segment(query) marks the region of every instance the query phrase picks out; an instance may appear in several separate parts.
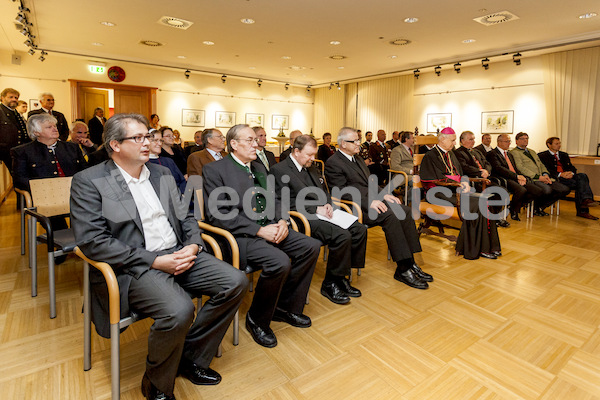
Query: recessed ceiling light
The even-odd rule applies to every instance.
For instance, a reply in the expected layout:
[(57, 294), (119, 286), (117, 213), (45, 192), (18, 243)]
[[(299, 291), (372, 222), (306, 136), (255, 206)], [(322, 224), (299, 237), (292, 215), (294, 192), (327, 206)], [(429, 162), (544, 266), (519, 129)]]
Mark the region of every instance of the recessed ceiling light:
[(93, 42), (92, 45), (97, 46), (103, 46), (103, 43), (97, 42)]
[(303, 70), (307, 68), (305, 66), (301, 66), (293, 65), (288, 67), (288, 68), (292, 70), (298, 71), (299, 70)]
[(103, 21), (99, 23), (101, 24), (108, 27), (112, 27), (116, 26), (116, 24), (108, 21)]
[(178, 57), (177, 55), (177, 58), (182, 59), (186, 59), (187, 57), (183, 55), (179, 55)]
[(589, 12), (591, 13), (586, 13), (579, 16), (578, 18), (581, 19), (585, 19), (592, 18), (597, 16), (597, 13), (593, 12)]
[(338, 66), (337, 69), (341, 69), (339, 70), (346, 68), (343, 66)]
[(468, 44), (472, 43), (476, 41), (475, 39), (466, 39), (461, 42), (463, 43)]
[(211, 46), (209, 45), (214, 45), (215, 43), (211, 41), (203, 41), (203, 44), (207, 45)]
[(250, 18), (244, 18), (240, 20), (242, 21), (241, 22), (245, 24), (254, 24), (255, 22), (256, 21)]
[(419, 19), (414, 17), (411, 17), (404, 19), (404, 22), (407, 23), (413, 23), (418, 22)]
[(161, 43), (156, 41), (148, 40), (143, 40), (139, 42), (140, 44), (151, 47), (158, 47), (164, 45)]
[(330, 41), (330, 44), (333, 45), (339, 45), (342, 43), (339, 41), (333, 40), (335, 41)]
[(253, 70), (257, 68), (253, 66), (251, 66), (250, 65), (249, 69)]
[(407, 45), (411, 43), (411, 41), (407, 39), (398, 39), (388, 42), (393, 45), (400, 46)]
[(396, 59), (397, 57), (397, 55), (392, 55), (388, 56), (390, 59)]
[(328, 57), (331, 59), (336, 60), (342, 60), (346, 58), (346, 56), (340, 55), (333, 55)]
[(291, 56), (282, 56), (281, 58), (285, 60), (290, 60), (291, 58)]

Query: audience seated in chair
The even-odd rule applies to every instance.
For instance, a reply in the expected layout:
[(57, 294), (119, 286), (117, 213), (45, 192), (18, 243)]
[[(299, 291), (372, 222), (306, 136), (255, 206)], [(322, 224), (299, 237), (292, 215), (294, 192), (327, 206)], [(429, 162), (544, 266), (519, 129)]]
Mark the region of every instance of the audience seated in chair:
[(163, 141), (161, 131), (150, 129), (151, 138), (148, 147), (150, 152), (149, 157), (149, 162), (155, 164), (161, 165), (169, 169), (175, 180), (177, 186), (182, 194), (185, 192), (187, 181), (183, 174), (180, 171), (173, 160), (169, 158), (160, 156), (162, 148), (161, 148)]
[(385, 185), (387, 181), (387, 171), (389, 168), (389, 163), (388, 148), (385, 143), (386, 133), (383, 129), (377, 132), (377, 141), (369, 146), (369, 157), (372, 162), (368, 167), (371, 173), (377, 176), (379, 186)]
[(414, 154), (413, 150), (414, 140), (414, 133), (407, 131), (403, 131), (400, 136), (400, 144), (392, 150), (390, 158), (390, 169), (396, 171), (401, 171), (407, 174), (407, 178), (409, 189), (412, 188), (414, 169)]
[(330, 132), (324, 133), (322, 138), (324, 143), (318, 147), (317, 157), (316, 158), (324, 162), (326, 162), (329, 157), (334, 154), (336, 150), (335, 146), (331, 144), (332, 137)]
[(267, 140), (266, 132), (263, 127), (257, 126), (252, 128), (257, 136), (258, 145), (257, 150), (257, 161), (260, 161), (265, 167), (269, 171), (277, 162), (274, 153), (265, 149)]
[(219, 129), (205, 129), (202, 133), (202, 144), (205, 149), (194, 152), (188, 157), (187, 166), (188, 175), (202, 175), (204, 165), (223, 158), (228, 154), (225, 151), (225, 138)]
[(183, 175), (187, 175), (187, 158), (179, 145), (175, 145), (174, 140), (174, 136), (173, 131), (169, 126), (164, 126), (157, 130), (161, 132), (163, 141), (162, 148), (160, 155), (162, 157), (171, 158), (175, 163), (180, 170)]
[(84, 122), (80, 121), (75, 121), (72, 125), (70, 133), (69, 141), (74, 143), (78, 145), (81, 150), (83, 155), (86, 162), (89, 162), (89, 155), (97, 150), (98, 146), (92, 142), (89, 136), (89, 132), (88, 127)]
[(482, 143), (479, 145), (474, 147), (474, 149), (479, 151), (479, 152), (485, 156), (493, 149), (491, 146), (492, 136), (488, 133), (484, 134), (483, 134), (481, 139)]
[(289, 140), (290, 146), (281, 153), (279, 157), (279, 162), (281, 162), (287, 158), (291, 152), (294, 140), (299, 136), (302, 135), (302, 132), (298, 130), (293, 130), (295, 131), (290, 132)]

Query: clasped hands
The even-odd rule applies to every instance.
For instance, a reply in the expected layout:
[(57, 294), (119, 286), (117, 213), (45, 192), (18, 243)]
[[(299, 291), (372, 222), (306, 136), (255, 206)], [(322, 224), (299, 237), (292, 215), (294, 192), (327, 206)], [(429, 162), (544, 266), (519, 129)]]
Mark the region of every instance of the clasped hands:
[(284, 220), (279, 220), (277, 223), (268, 225), (261, 227), (256, 235), (270, 242), (277, 244), (284, 240), (289, 234), (287, 222)]
[(179, 275), (186, 271), (193, 266), (199, 251), (199, 248), (197, 244), (190, 244), (173, 253), (163, 255), (156, 257), (151, 267), (152, 268), (174, 275)]

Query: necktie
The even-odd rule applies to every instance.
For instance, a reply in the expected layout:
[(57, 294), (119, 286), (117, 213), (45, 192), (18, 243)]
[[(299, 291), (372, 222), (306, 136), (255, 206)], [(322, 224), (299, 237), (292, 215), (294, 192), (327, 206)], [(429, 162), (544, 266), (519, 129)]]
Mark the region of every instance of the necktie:
[(504, 152), (504, 156), (511, 172), (516, 173), (516, 172), (508, 156), (508, 154), (505, 150)]
[(61, 167), (56, 155), (56, 142), (54, 145), (50, 146), (48, 146), (49, 152), (51, 152), (52, 153), (54, 157), (54, 161), (57, 168), (57, 175), (60, 177), (64, 177), (66, 176), (62, 168)]
[(413, 157), (414, 156), (413, 151), (410, 147), (409, 150), (411, 157)]
[(483, 168), (481, 164), (477, 158), (476, 158), (472, 149), (469, 149), (469, 153), (470, 153), (472, 157), (475, 161), (480, 169), (484, 169)]
[(265, 154), (264, 151), (259, 151), (258, 154), (259, 159), (260, 159), (268, 171), (269, 169), (270, 171), (270, 167)]
[(222, 158), (222, 156), (220, 152), (216, 152), (218, 153), (215, 153), (215, 160), (221, 160)]
[(79, 144), (79, 147), (81, 151), (86, 162), (90, 161), (89, 160), (89, 156), (88, 158), (87, 152), (86, 152), (81, 144)]
[(565, 171), (564, 170), (562, 166), (562, 164), (559, 159), (558, 154), (555, 154), (555, 156), (557, 163), (557, 172), (561, 173)]

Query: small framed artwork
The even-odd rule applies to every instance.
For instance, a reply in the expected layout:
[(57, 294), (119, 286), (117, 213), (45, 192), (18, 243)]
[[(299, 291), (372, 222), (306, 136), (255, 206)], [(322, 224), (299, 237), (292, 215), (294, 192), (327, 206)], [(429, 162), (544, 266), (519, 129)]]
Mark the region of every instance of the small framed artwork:
[(514, 125), (514, 110), (505, 110), (507, 111), (502, 111), (482, 112), (481, 125), (481, 133), (483, 134), (488, 133), (492, 134), (496, 134), (513, 133)]
[(205, 111), (203, 110), (186, 109), (182, 109), (182, 126), (201, 127), (205, 127)]
[(221, 111), (217, 111), (215, 115), (215, 126), (218, 127), (231, 127), (235, 125), (236, 121), (236, 113), (234, 112)]
[(251, 127), (260, 126), (264, 126), (264, 114), (249, 113), (245, 113), (245, 123)]
[(275, 130), (279, 130), (283, 129), (285, 130), (289, 129), (289, 116), (287, 115), (272, 115), (272, 129)]
[(431, 114), (427, 114), (427, 133), (436, 133), (440, 131), (446, 127), (451, 127), (452, 123), (452, 113), (433, 113)]
[(41, 108), (41, 104), (40, 104), (39, 100), (35, 99), (30, 99), (29, 102), (29, 111), (34, 110)]

